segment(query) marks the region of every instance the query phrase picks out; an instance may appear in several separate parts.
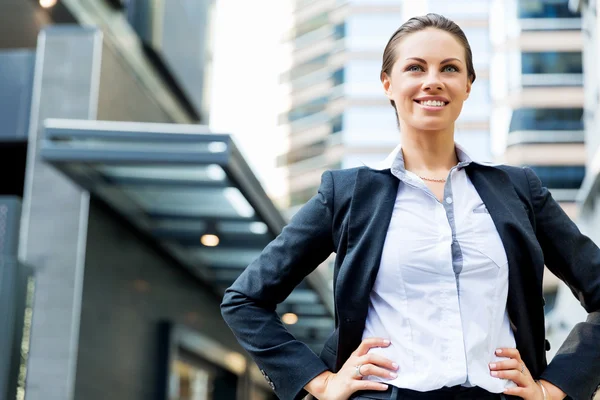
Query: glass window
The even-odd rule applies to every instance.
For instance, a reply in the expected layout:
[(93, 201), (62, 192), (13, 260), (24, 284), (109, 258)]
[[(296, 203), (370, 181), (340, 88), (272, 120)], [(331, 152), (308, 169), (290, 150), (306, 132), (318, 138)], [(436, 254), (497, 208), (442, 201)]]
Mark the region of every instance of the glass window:
[(288, 112), (288, 121), (291, 122), (324, 111), (326, 107), (328, 100), (328, 96), (324, 96), (315, 99), (309, 102), (293, 108)]
[(469, 97), (464, 104), (459, 120), (460, 121), (481, 121), (489, 118), (491, 112), (490, 85), (490, 81), (486, 79), (477, 78), (472, 87)]
[(368, 107), (350, 107), (344, 112), (343, 119), (343, 123), (344, 129), (342, 133), (344, 135), (343, 139), (345, 144), (351, 145), (368, 145), (372, 146), (374, 142), (382, 146), (389, 144), (398, 144), (399, 136), (395, 114), (391, 106), (376, 106)]
[(525, 52), (521, 54), (522, 74), (551, 74), (566, 73), (579, 74), (583, 73), (582, 60), (582, 52)]
[(334, 27), (334, 38), (337, 39), (341, 39), (345, 37), (346, 35), (346, 28), (345, 23), (340, 23), (342, 24), (336, 24)]
[(519, 18), (577, 18), (581, 16), (579, 12), (575, 13), (571, 12), (568, 6), (569, 0), (518, 0), (518, 14)]
[(477, 68), (487, 68), (491, 54), (491, 44), (489, 30), (486, 26), (479, 28), (466, 28), (463, 30), (471, 47), (473, 58), (473, 62), (477, 73)]
[(532, 170), (536, 173), (542, 182), (543, 185), (549, 188), (560, 189), (577, 189), (580, 187), (585, 175), (585, 166), (530, 166)]
[(329, 18), (328, 13), (322, 13), (316, 15), (305, 22), (301, 24), (296, 26), (295, 38), (301, 37), (301, 36), (319, 28), (329, 24)]
[(332, 75), (332, 77), (333, 85), (336, 86), (343, 84), (345, 80), (344, 79), (345, 75), (344, 70), (344, 68), (343, 68), (336, 70)]
[(379, 78), (380, 76), (381, 64), (380, 60), (353, 60), (346, 64), (345, 69), (345, 85), (344, 90), (346, 95), (351, 96), (365, 96), (369, 97), (378, 96), (383, 96), (383, 89)]
[(511, 120), (509, 132), (528, 130), (583, 130), (583, 108), (548, 109), (532, 108), (514, 109)]
[(490, 6), (490, 1), (458, 0), (449, 1), (447, 0), (429, 0), (428, 5), (431, 12), (443, 15), (454, 20), (467, 19), (488, 19)]
[(315, 71), (322, 69), (327, 65), (328, 58), (328, 54), (324, 54), (314, 58), (302, 64), (296, 66), (290, 70), (290, 79), (293, 80), (297, 79)]
[(401, 13), (390, 13), (386, 14), (370, 13), (366, 14), (351, 15), (346, 20), (346, 45), (348, 50), (369, 51), (378, 51), (383, 52), (384, 47), (392, 35), (398, 28), (402, 19)]
[(491, 162), (493, 159), (491, 154), (490, 135), (488, 131), (474, 130), (466, 130), (457, 129), (455, 133), (455, 141), (463, 147), (472, 159), (478, 161)]

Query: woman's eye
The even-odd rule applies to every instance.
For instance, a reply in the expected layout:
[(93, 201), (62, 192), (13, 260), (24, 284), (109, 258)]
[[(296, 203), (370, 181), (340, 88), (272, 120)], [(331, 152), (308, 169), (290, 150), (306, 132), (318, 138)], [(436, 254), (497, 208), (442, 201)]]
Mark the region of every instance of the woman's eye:
[(448, 65), (443, 68), (444, 71), (449, 72), (458, 72), (458, 70), (455, 66), (451, 65)]
[(423, 70), (421, 66), (417, 65), (412, 65), (407, 68), (407, 71), (412, 72), (416, 72), (421, 71)]

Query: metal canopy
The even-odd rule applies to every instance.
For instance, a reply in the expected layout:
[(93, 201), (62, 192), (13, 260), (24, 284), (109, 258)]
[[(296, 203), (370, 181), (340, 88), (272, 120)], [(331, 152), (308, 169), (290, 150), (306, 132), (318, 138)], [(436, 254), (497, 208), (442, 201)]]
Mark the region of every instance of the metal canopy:
[[(221, 293), (234, 281), (241, 272), (283, 228), (286, 222), (267, 195), (236, 147), (230, 135), (212, 133), (206, 126), (191, 125), (48, 119), (44, 125), (44, 138), (40, 151), (41, 157), (65, 174), (79, 185), (108, 204), (140, 230), (152, 238), (199, 278), (211, 284)], [(278, 308), (279, 313), (292, 312), (299, 316), (298, 324), (287, 326), (290, 331), (316, 350), (333, 329), (332, 295), (328, 285), (320, 275), (313, 273), (306, 278)], [(212, 248), (201, 243), (203, 235), (215, 235), (220, 242)]]

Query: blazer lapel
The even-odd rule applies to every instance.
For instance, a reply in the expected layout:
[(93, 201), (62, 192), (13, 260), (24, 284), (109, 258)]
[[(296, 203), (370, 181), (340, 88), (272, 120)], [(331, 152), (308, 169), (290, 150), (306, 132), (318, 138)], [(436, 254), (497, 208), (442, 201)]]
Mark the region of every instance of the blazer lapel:
[(354, 191), (350, 207), (348, 227), (348, 249), (338, 274), (335, 295), (335, 303), (337, 304), (340, 324), (349, 328), (340, 330), (339, 344), (338, 348), (343, 354), (338, 354), (338, 360), (346, 360), (360, 342), (368, 310), (370, 292), (377, 276), (384, 243), (394, 207), (398, 188), (399, 180), (391, 174), (390, 170), (375, 170), (367, 168), (358, 169)]
[(543, 274), (543, 269), (538, 270), (535, 266), (540, 263), (534, 260), (535, 256), (532, 252), (531, 244), (537, 241), (525, 207), (518, 195), (508, 174), (504, 171), (498, 168), (480, 165), (471, 165), (466, 169), (470, 179), (487, 208), (499, 234), (507, 254), (509, 271), (509, 287), (507, 307), (513, 330), (516, 333), (520, 326), (530, 326), (531, 321), (527, 321), (522, 318), (525, 304), (529, 306), (539, 298), (531, 291), (532, 285), (539, 286), (540, 294)]

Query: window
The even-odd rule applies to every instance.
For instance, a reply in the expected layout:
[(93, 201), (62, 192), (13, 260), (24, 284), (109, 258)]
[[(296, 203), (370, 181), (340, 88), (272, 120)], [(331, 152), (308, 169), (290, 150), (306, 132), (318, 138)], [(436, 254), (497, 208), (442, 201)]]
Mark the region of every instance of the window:
[(575, 13), (571, 12), (568, 5), (569, 0), (518, 0), (518, 14), (519, 18), (547, 18), (551, 19), (556, 18), (578, 18), (581, 16), (579, 12)]
[(509, 132), (528, 130), (583, 130), (583, 108), (548, 109), (524, 108), (514, 110), (510, 125)]
[(380, 14), (376, 13), (369, 13), (348, 16), (345, 23), (346, 45), (348, 50), (357, 51), (374, 51), (383, 52), (383, 47), (400, 24), (399, 21), (402, 21), (401, 14), (397, 13)]
[(346, 27), (345, 23), (340, 23), (342, 24), (336, 24), (334, 27), (334, 38), (337, 39), (341, 39), (345, 37), (346, 35)]
[(582, 60), (582, 52), (525, 52), (521, 54), (522, 74), (557, 74), (562, 73), (579, 74), (583, 73)]
[(345, 80), (344, 79), (345, 75), (344, 72), (344, 68), (342, 68), (337, 70), (332, 74), (332, 76), (333, 86), (337, 86), (343, 84)]
[(538, 176), (542, 182), (543, 185), (551, 189), (577, 189), (580, 187), (585, 175), (585, 166), (529, 166)]
[(295, 66), (290, 72), (290, 79), (294, 80), (309, 74), (320, 69), (324, 68), (327, 64), (328, 58), (328, 54), (324, 54), (314, 58), (302, 64)]
[(290, 122), (307, 117), (314, 114), (324, 111), (326, 107), (328, 100), (328, 96), (323, 96), (301, 105), (293, 108), (289, 111), (288, 116), (288, 121)]

